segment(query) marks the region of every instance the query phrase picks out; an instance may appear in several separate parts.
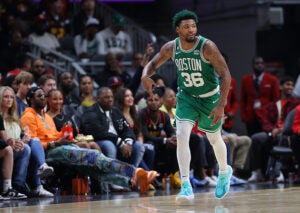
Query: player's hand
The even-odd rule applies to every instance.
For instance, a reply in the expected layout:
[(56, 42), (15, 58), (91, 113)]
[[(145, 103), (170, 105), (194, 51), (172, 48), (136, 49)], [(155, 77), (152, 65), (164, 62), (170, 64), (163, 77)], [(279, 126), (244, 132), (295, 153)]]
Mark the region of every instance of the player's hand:
[(208, 117), (213, 119), (211, 123), (211, 126), (214, 126), (215, 125), (222, 120), (224, 113), (224, 108), (223, 106), (219, 106), (219, 105), (215, 107), (212, 111)]
[(146, 76), (142, 78), (142, 82), (143, 86), (145, 89), (149, 94), (152, 99), (154, 96), (153, 91), (153, 87), (157, 86), (156, 85), (155, 83), (150, 77)]

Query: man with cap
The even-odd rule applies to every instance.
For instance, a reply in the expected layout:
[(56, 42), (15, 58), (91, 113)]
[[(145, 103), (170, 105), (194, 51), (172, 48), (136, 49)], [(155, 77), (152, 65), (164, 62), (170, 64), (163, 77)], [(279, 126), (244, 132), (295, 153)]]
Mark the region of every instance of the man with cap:
[(96, 35), (98, 32), (100, 28), (99, 22), (97, 19), (90, 17), (87, 21), (85, 28), (82, 34), (79, 34), (75, 36), (74, 41), (74, 46), (76, 54), (76, 56), (80, 58), (80, 59), (85, 58), (91, 58), (95, 55), (97, 54), (97, 50), (100, 42), (99, 39), (97, 39)]
[(101, 43), (98, 47), (98, 54), (101, 55), (105, 55), (110, 52), (116, 55), (118, 59), (122, 58), (123, 55), (132, 53), (132, 43), (131, 38), (128, 33), (127, 33), (123, 30), (125, 25), (125, 17), (120, 14), (115, 14), (112, 18), (112, 22), (110, 26), (99, 32), (96, 36), (100, 39)]

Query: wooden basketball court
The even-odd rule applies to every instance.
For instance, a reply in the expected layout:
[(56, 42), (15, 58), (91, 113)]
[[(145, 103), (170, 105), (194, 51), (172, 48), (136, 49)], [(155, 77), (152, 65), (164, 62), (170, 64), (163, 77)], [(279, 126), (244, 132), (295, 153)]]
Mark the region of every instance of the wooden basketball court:
[[(175, 193), (172, 195), (164, 195), (164, 194), (152, 196), (148, 194), (147, 196), (140, 196), (136, 193), (124, 195), (115, 196), (109, 200), (104, 200), (101, 198), (92, 198), (92, 196), (79, 196), (66, 203), (61, 203), (60, 196), (54, 198), (50, 201), (44, 200), (24, 206), (11, 204), (6, 207), (3, 203), (9, 201), (2, 201), (1, 205), (0, 212), (7, 212), (38, 213), (42, 212), (55, 213), (91, 213), (95, 212), (112, 213), (148, 213), (165, 212), (188, 213), (204, 212), (213, 213), (227, 213), (231, 212), (240, 213), (248, 212), (271, 213), (295, 213), (300, 212), (300, 187), (279, 188), (273, 189), (246, 190), (240, 191), (231, 190), (224, 199), (219, 200), (214, 197), (213, 191), (207, 192), (196, 193), (194, 203), (178, 203), (175, 199)], [(17, 204), (27, 201), (13, 201)]]

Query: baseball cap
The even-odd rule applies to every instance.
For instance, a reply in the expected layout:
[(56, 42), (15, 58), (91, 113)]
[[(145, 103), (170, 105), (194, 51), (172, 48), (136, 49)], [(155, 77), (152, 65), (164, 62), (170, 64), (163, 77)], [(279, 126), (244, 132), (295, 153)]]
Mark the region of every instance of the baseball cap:
[(90, 26), (99, 26), (99, 22), (100, 23), (96, 18), (90, 17), (87, 21), (85, 26), (87, 27)]
[(46, 21), (47, 19), (47, 17), (45, 13), (42, 13), (40, 14), (35, 17), (35, 21), (37, 22)]
[(112, 18), (112, 23), (117, 26), (122, 27), (126, 26), (125, 25), (125, 17), (120, 14), (115, 14)]
[(121, 78), (122, 77), (117, 76), (113, 76), (109, 78), (107, 82), (107, 86), (111, 87), (114, 86), (118, 86), (122, 84), (123, 84), (123, 82)]

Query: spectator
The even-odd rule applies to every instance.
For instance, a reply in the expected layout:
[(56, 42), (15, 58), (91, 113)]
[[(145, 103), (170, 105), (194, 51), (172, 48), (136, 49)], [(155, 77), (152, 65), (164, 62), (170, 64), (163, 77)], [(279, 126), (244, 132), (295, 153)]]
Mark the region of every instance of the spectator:
[(112, 18), (112, 22), (110, 26), (101, 31), (96, 35), (100, 42), (100, 46), (98, 48), (98, 54), (101, 55), (105, 55), (109, 53), (110, 53), (114, 54), (116, 58), (117, 58), (120, 62), (124, 55), (128, 55), (132, 54), (132, 50), (133, 51), (131, 38), (128, 33), (127, 34), (124, 30), (125, 24), (125, 17), (120, 14), (115, 14)]
[(141, 110), (139, 114), (141, 119), (142, 131), (144, 138), (145, 144), (152, 144), (155, 148), (155, 167), (159, 172), (163, 174), (165, 173), (169, 174), (174, 173), (178, 171), (178, 167), (176, 155), (176, 148), (177, 144), (175, 131), (170, 122), (170, 118), (167, 113), (164, 112), (158, 109), (161, 105), (161, 98), (162, 94), (157, 90), (155, 90), (153, 99), (147, 93), (145, 97), (147, 107)]
[(80, 11), (76, 14), (75, 13), (74, 18), (72, 21), (73, 36), (75, 36), (84, 32), (87, 22), (90, 18), (95, 18), (100, 24), (100, 29), (103, 29), (103, 25), (102, 20), (100, 13), (99, 7), (101, 7), (97, 4), (96, 0), (82, 0), (81, 3), (80, 7)]
[(234, 124), (234, 118), (237, 112), (239, 103), (238, 102), (237, 90), (236, 85), (236, 81), (232, 76), (231, 79), (231, 83), (227, 98), (227, 100), (226, 104), (224, 108), (224, 112), (225, 118), (222, 127), (225, 131), (230, 132), (231, 132)]
[(101, 173), (103, 177), (106, 174), (114, 178), (106, 180), (130, 189), (129, 180), (132, 179), (132, 184), (135, 186), (139, 186), (142, 194), (147, 191), (150, 183), (155, 179), (158, 174), (154, 171), (147, 172), (140, 168), (135, 167), (117, 160), (108, 158), (97, 150), (80, 148), (69, 141), (59, 132), (56, 129), (53, 119), (47, 114), (43, 110), (46, 104), (45, 95), (44, 91), (41, 88), (33, 87), (28, 92), (27, 99), (29, 106), (25, 111), (21, 119), (22, 126), (28, 126), (32, 138), (36, 137), (40, 139), (44, 148), (47, 153), (48, 160), (65, 166), (73, 166), (82, 170), (84, 168), (85, 173), (98, 180), (101, 181)]
[(277, 78), (266, 72), (263, 58), (259, 56), (255, 56), (252, 61), (253, 73), (250, 73), (243, 76), (241, 84), (241, 92), (240, 105), (241, 117), (242, 121), (246, 124), (247, 134), (251, 137), (255, 133), (262, 131), (262, 126), (261, 122), (263, 114), (262, 113), (265, 106), (269, 103), (274, 102), (278, 100), (280, 96)]
[[(14, 159), (13, 146), (9, 146), (6, 141), (1, 138), (0, 139), (0, 156), (2, 163), (1, 162), (2, 170), (1, 174), (2, 176), (2, 182), (3, 186), (2, 188), (2, 192), (0, 196), (0, 200), (17, 199), (22, 199), (27, 198), (27, 196), (23, 194), (12, 188), (12, 178)], [(3, 120), (2, 116), (0, 114), (0, 132), (4, 131), (4, 127)]]
[(55, 77), (51, 74), (44, 74), (46, 75), (42, 75), (39, 79), (37, 83), (39, 85), (37, 86), (43, 89), (47, 97), (49, 91), (55, 89), (57, 89), (57, 86)]
[(96, 99), (93, 94), (93, 89), (94, 91), (93, 84), (93, 80), (90, 76), (86, 75), (80, 77), (79, 85), (80, 93), (81, 105), (85, 107), (89, 107), (96, 103)]
[(121, 88), (115, 95), (115, 105), (122, 111), (125, 118), (129, 125), (133, 130), (137, 139), (137, 141), (139, 141), (144, 144), (143, 145), (145, 149), (143, 160), (140, 165), (142, 165), (140, 166), (146, 170), (148, 170), (153, 169), (154, 163), (154, 158), (155, 154), (154, 147), (152, 144), (145, 144), (144, 142), (144, 138), (142, 133), (140, 119), (136, 109), (136, 107), (134, 103), (134, 98), (130, 89), (125, 88)]
[(123, 114), (120, 110), (115, 107), (113, 107), (114, 103), (114, 97), (112, 92), (110, 88), (105, 87), (101, 87), (98, 91), (97, 96), (97, 102), (92, 106), (86, 110), (82, 116), (80, 129), (82, 129), (81, 133), (88, 135), (93, 135), (95, 140), (98, 144), (105, 155), (111, 158), (116, 159), (117, 157), (122, 160), (130, 163), (134, 165), (134, 166), (138, 166), (142, 160), (144, 152), (144, 148), (141, 142), (137, 141), (135, 135), (133, 131), (129, 126)]
[[(250, 150), (250, 155), (251, 177), (247, 180), (250, 182), (257, 182), (263, 180), (267, 164), (267, 162), (271, 148), (278, 143), (283, 128), (283, 124), (288, 113), (300, 103), (300, 101), (292, 96), (292, 94), (294, 87), (294, 80), (290, 77), (283, 77), (280, 82), (280, 86), (281, 96), (280, 100), (268, 103), (262, 112), (262, 132), (257, 133), (252, 136), (252, 144)], [(278, 181), (283, 181), (283, 176), (278, 178)]]
[(74, 84), (74, 80), (73, 75), (69, 72), (66, 71), (66, 72), (61, 73), (58, 77), (58, 84), (59, 88), (63, 95), (64, 99), (64, 112), (71, 115), (71, 114), (75, 114), (81, 102), (79, 97), (77, 96), (75, 91), (73, 90), (75, 89)]
[[(34, 138), (30, 139), (29, 132), (24, 132), (21, 139), (21, 129), (19, 117), (17, 115), (17, 103), (15, 98), (14, 92), (11, 88), (7, 87), (2, 87), (0, 90), (1, 108), (0, 112), (3, 117), (5, 129), (6, 134), (8, 138), (13, 138), (21, 143), (26, 144), (26, 148), (29, 144), (30, 163), (29, 169), (28, 173), (26, 168), (19, 169), (25, 173), (19, 173), (22, 178), (22, 182), (25, 182), (27, 176), (32, 189), (31, 196), (46, 197), (53, 197), (54, 195), (43, 188), (41, 182), (40, 177), (45, 177), (53, 173), (53, 168), (48, 166), (45, 162), (45, 157), (43, 149), (41, 145), (40, 141)], [(25, 166), (26, 162), (21, 162), (23, 163), (15, 164), (21, 166)], [(25, 193), (25, 191), (21, 191)]]
[(16, 94), (17, 108), (18, 115), (20, 118), (25, 109), (28, 105), (26, 98), (27, 91), (31, 88), (32, 84), (34, 79), (32, 74), (28, 72), (21, 72), (20, 74), (16, 76), (15, 81), (15, 82), (17, 86), (17, 92)]
[(107, 86), (111, 89), (114, 95), (120, 90), (124, 88), (124, 84), (122, 79), (120, 78), (122, 77), (117, 76), (113, 76), (109, 78), (107, 82)]
[[(55, 124), (57, 131), (61, 132), (63, 127), (67, 124), (67, 125), (71, 125), (73, 130), (73, 135), (74, 139), (79, 133), (79, 131), (76, 125), (72, 121), (72, 115), (65, 114), (63, 111), (63, 96), (60, 90), (54, 89), (55, 90), (50, 90), (47, 96), (47, 113), (53, 120)], [(79, 141), (75, 144), (81, 148), (96, 149), (99, 151), (101, 151), (100, 147), (95, 142), (91, 141)]]
[(58, 39), (52, 34), (47, 32), (48, 28), (46, 16), (44, 12), (36, 17), (33, 26), (33, 31), (28, 37), (29, 42), (34, 44), (42, 48), (42, 52), (46, 58), (50, 59), (54, 59), (52, 55), (51, 57), (50, 50), (60, 51), (60, 45)]
[(98, 74), (95, 79), (97, 83), (101, 86), (107, 86), (108, 79), (111, 77), (119, 76), (122, 80), (124, 82), (125, 86), (130, 83), (131, 78), (129, 74), (124, 71), (123, 71), (116, 58), (116, 56), (111, 53), (108, 53), (105, 57), (105, 65), (101, 73), (102, 74)]
[(34, 59), (32, 62), (31, 70), (30, 71), (33, 75), (34, 79), (33, 84), (33, 86), (37, 86), (37, 83), (39, 79), (42, 75), (46, 74), (46, 69), (45, 64), (43, 60), (44, 59)]
[(59, 40), (65, 36), (66, 34), (66, 30), (65, 28), (68, 23), (69, 25), (70, 20), (66, 19), (64, 12), (64, 6), (62, 0), (48, 0), (47, 10), (46, 14), (47, 24), (49, 28), (48, 27), (48, 31), (52, 34)]
[(86, 24), (86, 26), (82, 33), (75, 36), (74, 41), (74, 49), (75, 47), (76, 56), (80, 59), (89, 59), (93, 58), (93, 56), (97, 55), (98, 46), (100, 45), (99, 41), (96, 37), (96, 34), (99, 30), (99, 22), (97, 19), (93, 18), (89, 18)]

